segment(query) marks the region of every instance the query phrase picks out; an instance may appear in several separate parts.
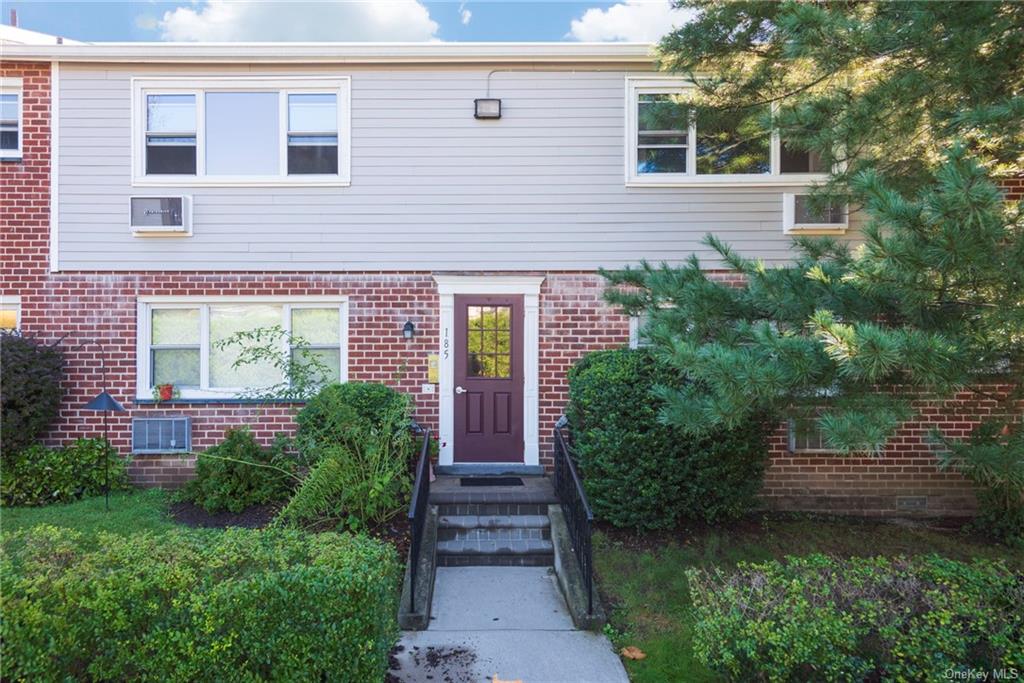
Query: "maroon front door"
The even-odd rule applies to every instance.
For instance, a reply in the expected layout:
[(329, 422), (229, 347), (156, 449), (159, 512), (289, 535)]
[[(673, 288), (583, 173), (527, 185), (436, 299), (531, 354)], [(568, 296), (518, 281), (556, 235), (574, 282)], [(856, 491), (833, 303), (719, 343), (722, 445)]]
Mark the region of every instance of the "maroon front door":
[(524, 454), (523, 419), (523, 296), (497, 296), (455, 295), (454, 408), (454, 461), (462, 463), (481, 462), (522, 463)]

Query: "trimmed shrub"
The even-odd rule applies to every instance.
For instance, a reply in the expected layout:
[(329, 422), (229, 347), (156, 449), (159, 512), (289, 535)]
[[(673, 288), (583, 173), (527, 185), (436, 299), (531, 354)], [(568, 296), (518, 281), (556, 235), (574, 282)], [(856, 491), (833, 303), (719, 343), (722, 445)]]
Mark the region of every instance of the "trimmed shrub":
[(414, 453), (415, 441), (410, 429), (411, 405), (408, 397), (383, 385), (357, 383), (353, 385), (333, 385), (324, 389), (299, 412), (300, 433), (297, 438), (308, 460), (313, 463), (308, 474), (280, 515), (280, 521), (293, 524), (318, 524), (328, 520), (340, 521), (352, 529), (385, 522), (403, 509), (411, 486), (409, 463)]
[(96, 550), (83, 550), (78, 532), (45, 526), (7, 536), (0, 566), (4, 618), (2, 624), (5, 680), (354, 681), (381, 680), (386, 672), (388, 653), (398, 635), (395, 617), (399, 568), (394, 548), (371, 539), (331, 533), (312, 535), (283, 530), (178, 530), (162, 534), (117, 535), (100, 533)]
[(198, 455), (196, 465), (196, 476), (178, 492), (176, 498), (193, 502), (209, 512), (228, 511), (237, 513), (252, 506), (285, 500), (298, 482), (296, 459), (288, 454), (288, 440), (281, 436), (269, 447), (262, 447), (247, 427), (227, 430), (224, 441)]
[(568, 416), (581, 473), (595, 515), (621, 528), (660, 529), (673, 527), (681, 517), (690, 517), (712, 522), (735, 518), (750, 509), (760, 488), (767, 459), (767, 426), (753, 422), (734, 430), (722, 431), (699, 441), (659, 421), (660, 402), (653, 394), (654, 386), (671, 384), (676, 378), (645, 350), (618, 349), (588, 354), (570, 370)]
[(760, 564), (741, 564), (735, 572), (689, 570), (687, 574), (697, 622), (694, 633), (694, 652), (703, 663), (732, 679), (746, 681), (939, 680), (953, 672), (1006, 670), (1024, 661), (1024, 576), (1013, 574), (1002, 562), (976, 561), (971, 565), (934, 556), (837, 560), (820, 554)]
[(4, 458), (0, 465), (0, 498), (4, 506), (35, 506), (69, 502), (85, 497), (102, 494), (106, 475), (104, 459), (109, 463), (109, 481), (111, 490), (128, 489), (127, 461), (102, 439), (80, 439), (65, 447), (53, 449), (37, 444)]
[(0, 333), (0, 381), (2, 385), (0, 400), (0, 436), (3, 442), (4, 455), (14, 455), (33, 444), (57, 417), (62, 397), (61, 382), (64, 364), (63, 352), (56, 344), (48, 345), (37, 339), (15, 332), (5, 331)]

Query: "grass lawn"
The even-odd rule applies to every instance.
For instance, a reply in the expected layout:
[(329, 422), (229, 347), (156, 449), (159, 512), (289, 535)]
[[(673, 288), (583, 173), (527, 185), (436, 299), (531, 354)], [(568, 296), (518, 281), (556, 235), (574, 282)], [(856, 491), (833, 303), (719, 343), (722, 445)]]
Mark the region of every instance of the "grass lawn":
[(99, 496), (67, 504), (36, 507), (0, 508), (0, 530), (5, 535), (20, 529), (45, 524), (77, 530), (90, 537), (101, 531), (125, 534), (147, 531), (161, 532), (177, 527), (167, 512), (167, 492), (155, 489), (113, 492), (110, 496), (110, 511), (105, 510), (103, 497)]
[(932, 553), (965, 561), (974, 558), (1003, 559), (1011, 565), (1024, 569), (1024, 552), (980, 542), (956, 531), (945, 531), (865, 521), (766, 516), (749, 519), (728, 528), (706, 529), (669, 535), (637, 536), (616, 529), (594, 534), (595, 563), (600, 589), (611, 611), (609, 632), (617, 648), (633, 644), (647, 654), (646, 660), (625, 662), (631, 679), (638, 682), (711, 681), (720, 680), (693, 658), (691, 643), (693, 619), (684, 569), (692, 567), (727, 568), (741, 561), (754, 562), (819, 552), (839, 556), (908, 555)]

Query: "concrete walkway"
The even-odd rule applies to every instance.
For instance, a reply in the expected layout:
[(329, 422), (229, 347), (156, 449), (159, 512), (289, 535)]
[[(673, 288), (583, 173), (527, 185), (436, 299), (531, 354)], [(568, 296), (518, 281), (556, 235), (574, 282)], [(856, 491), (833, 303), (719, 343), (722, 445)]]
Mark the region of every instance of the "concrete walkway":
[(430, 629), (424, 632), (404, 632), (392, 661), (391, 681), (451, 683), (478, 683), (484, 681), (521, 681), (525, 683), (629, 683), (625, 671), (610, 643), (603, 635), (575, 630), (550, 567), (441, 567), (437, 569)]

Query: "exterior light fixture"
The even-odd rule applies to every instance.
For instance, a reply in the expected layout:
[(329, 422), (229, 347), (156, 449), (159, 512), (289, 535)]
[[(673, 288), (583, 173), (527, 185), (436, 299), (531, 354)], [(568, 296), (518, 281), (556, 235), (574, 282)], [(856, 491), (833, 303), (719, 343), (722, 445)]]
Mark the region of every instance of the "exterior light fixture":
[(109, 479), (109, 453), (110, 445), (108, 429), (108, 416), (110, 412), (126, 412), (124, 406), (113, 397), (106, 389), (105, 348), (97, 341), (93, 341), (100, 349), (101, 369), (104, 387), (101, 392), (81, 407), (81, 409), (103, 413), (103, 421), (104, 447), (103, 455), (105, 471), (104, 480), (105, 508), (109, 512), (109, 494), (110, 490)]
[(501, 100), (497, 98), (482, 98), (474, 100), (475, 106), (475, 118), (480, 119), (501, 119)]
[(415, 334), (415, 324), (411, 321), (407, 321), (404, 325), (402, 331), (404, 339), (410, 340), (414, 338)]

